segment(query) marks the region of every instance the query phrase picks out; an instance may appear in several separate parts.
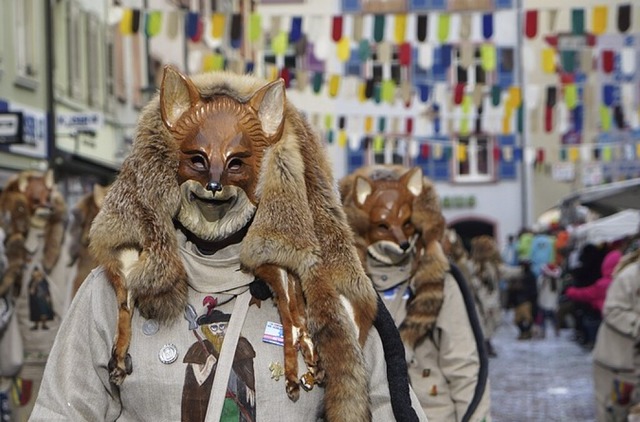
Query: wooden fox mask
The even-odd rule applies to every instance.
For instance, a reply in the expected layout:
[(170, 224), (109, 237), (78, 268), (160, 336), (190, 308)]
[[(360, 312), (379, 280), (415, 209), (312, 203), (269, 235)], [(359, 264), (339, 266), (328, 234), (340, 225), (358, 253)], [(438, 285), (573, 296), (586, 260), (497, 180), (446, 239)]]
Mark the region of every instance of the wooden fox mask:
[(414, 199), (422, 192), (422, 170), (416, 167), (400, 177), (398, 180), (357, 177), (354, 196), (355, 204), (369, 215), (369, 229), (365, 235), (369, 245), (383, 241), (396, 243), (404, 252), (410, 247), (411, 241), (417, 233), (416, 228), (411, 219)]
[(182, 198), (180, 210), (177, 219), (188, 230), (204, 241), (218, 241), (237, 232), (245, 226), (254, 214), (257, 205), (256, 188), (265, 149), (277, 142), (283, 131), (285, 97), (284, 86), (281, 80), (272, 82), (263, 87), (244, 102), (229, 96), (217, 95), (209, 97), (202, 96), (192, 81), (171, 67), (166, 67), (160, 95), (160, 109), (163, 122), (179, 145), (179, 162), (177, 176)]

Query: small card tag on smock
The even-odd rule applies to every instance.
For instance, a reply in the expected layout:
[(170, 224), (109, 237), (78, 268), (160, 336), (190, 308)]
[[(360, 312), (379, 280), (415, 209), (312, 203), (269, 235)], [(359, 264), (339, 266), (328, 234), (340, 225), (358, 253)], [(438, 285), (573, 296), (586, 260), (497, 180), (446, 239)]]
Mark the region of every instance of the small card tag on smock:
[(284, 342), (283, 328), (282, 324), (275, 322), (267, 321), (264, 333), (262, 340), (267, 343), (275, 344), (276, 345), (283, 346)]

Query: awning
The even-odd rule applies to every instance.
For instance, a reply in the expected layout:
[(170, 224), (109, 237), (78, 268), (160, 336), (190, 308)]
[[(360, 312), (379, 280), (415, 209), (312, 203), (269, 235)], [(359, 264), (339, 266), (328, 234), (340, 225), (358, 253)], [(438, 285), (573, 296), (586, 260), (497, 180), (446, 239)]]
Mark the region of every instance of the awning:
[(605, 185), (591, 187), (580, 190), (569, 195), (562, 199), (561, 206), (566, 207), (578, 205), (583, 205), (604, 216), (610, 215), (626, 209), (640, 209), (640, 178), (636, 178), (623, 181), (610, 183)]
[(580, 244), (585, 243), (598, 244), (606, 242), (612, 242), (633, 236), (638, 233), (638, 229), (640, 226), (640, 210), (634, 210), (628, 209), (612, 215), (578, 226), (572, 234)]

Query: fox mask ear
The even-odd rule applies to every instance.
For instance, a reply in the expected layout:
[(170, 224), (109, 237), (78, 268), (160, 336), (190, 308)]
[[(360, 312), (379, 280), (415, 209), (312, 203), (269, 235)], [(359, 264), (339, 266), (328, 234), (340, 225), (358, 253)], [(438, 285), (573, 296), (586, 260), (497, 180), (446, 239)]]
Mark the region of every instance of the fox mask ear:
[(18, 179), (18, 188), (21, 193), (25, 193), (27, 189), (29, 182), (29, 178), (27, 173), (23, 171), (23, 172), (19, 174)]
[(358, 175), (354, 188), (355, 192), (354, 193), (355, 201), (358, 206), (363, 206), (365, 201), (371, 195), (372, 191), (372, 187), (368, 180)]
[(197, 104), (200, 98), (199, 92), (193, 83), (187, 77), (171, 66), (167, 65), (164, 70), (160, 93), (160, 108), (162, 120), (168, 129), (173, 129), (176, 123), (185, 112)]
[(44, 176), (45, 187), (50, 190), (53, 189), (55, 183), (54, 174), (52, 169), (48, 169), (50, 170), (47, 170)]
[(249, 101), (249, 105), (257, 112), (263, 130), (266, 135), (271, 138), (279, 139), (279, 135), (282, 131), (284, 120), (285, 94), (283, 79), (279, 79), (268, 84), (261, 88), (253, 95)]
[(105, 198), (108, 188), (99, 184), (94, 184), (93, 189), (93, 198), (95, 205), (99, 208), (101, 208)]
[(423, 186), (422, 175), (422, 169), (419, 167), (414, 167), (403, 175), (400, 179), (400, 182), (406, 185), (407, 189), (416, 197), (421, 194)]

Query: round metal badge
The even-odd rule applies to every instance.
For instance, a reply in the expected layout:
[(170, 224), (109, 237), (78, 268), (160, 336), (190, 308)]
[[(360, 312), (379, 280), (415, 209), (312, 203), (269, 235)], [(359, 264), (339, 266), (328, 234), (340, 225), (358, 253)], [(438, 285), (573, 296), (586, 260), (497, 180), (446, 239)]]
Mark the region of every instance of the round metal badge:
[(154, 319), (150, 319), (148, 320), (147, 320), (143, 323), (142, 330), (144, 334), (149, 336), (153, 335), (157, 333), (159, 329), (159, 323)]
[(176, 361), (178, 356), (178, 352), (176, 346), (172, 344), (167, 344), (162, 347), (159, 353), (159, 359), (162, 363), (166, 364), (170, 364)]

